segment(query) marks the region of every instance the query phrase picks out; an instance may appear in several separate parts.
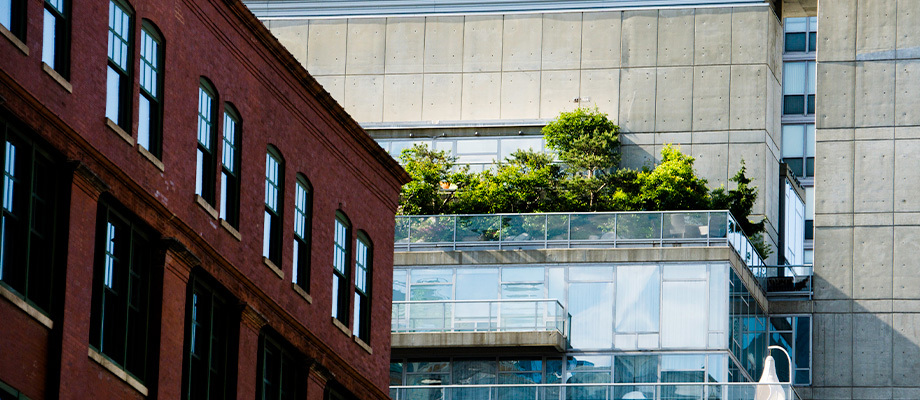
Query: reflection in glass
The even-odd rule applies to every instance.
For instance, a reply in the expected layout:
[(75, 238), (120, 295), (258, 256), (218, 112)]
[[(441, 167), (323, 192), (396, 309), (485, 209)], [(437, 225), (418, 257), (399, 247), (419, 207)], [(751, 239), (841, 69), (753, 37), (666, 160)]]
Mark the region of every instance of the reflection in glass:
[(617, 271), (617, 301), (616, 314), (617, 322), (616, 329), (618, 333), (628, 333), (657, 332), (659, 327), (659, 313), (660, 275), (658, 266), (653, 265), (645, 266), (618, 266)]
[(577, 349), (600, 348), (611, 348), (613, 340), (612, 328), (613, 292), (613, 283), (570, 283), (568, 310), (572, 317), (571, 338), (571, 346)]

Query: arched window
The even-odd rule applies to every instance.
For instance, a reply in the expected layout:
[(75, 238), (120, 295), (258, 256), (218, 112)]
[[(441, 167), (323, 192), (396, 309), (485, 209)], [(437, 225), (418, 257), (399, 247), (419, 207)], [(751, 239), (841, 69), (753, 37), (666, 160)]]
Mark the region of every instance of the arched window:
[(141, 35), (139, 100), (138, 129), (137, 143), (158, 159), (162, 156), (162, 95), (163, 40), (155, 26), (150, 22), (145, 20), (142, 24)]
[(197, 134), (196, 183), (195, 193), (201, 197), (205, 202), (213, 206), (215, 202), (215, 166), (216, 159), (215, 155), (216, 139), (216, 117), (217, 93), (212, 84), (206, 78), (201, 78), (199, 89)]
[(346, 215), (338, 210), (335, 217), (333, 277), (332, 298), (332, 317), (341, 322), (347, 327), (349, 308), (350, 270), (351, 251), (350, 247), (351, 237), (351, 225)]
[(131, 75), (132, 71), (133, 39), (132, 35), (133, 29), (133, 12), (127, 4), (121, 1), (109, 0), (108, 56), (106, 110), (106, 117), (126, 132), (130, 132), (131, 124), (130, 118), (131, 110), (130, 95), (133, 81)]

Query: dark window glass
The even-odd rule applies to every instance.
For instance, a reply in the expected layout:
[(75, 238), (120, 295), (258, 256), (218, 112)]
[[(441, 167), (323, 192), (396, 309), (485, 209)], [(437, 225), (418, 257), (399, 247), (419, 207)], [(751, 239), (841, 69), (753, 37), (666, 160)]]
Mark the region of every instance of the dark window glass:
[(70, 3), (68, 0), (45, 0), (44, 4), (43, 23), (43, 36), (42, 61), (65, 78), (69, 78), (69, 59), (70, 31), (68, 16)]
[(235, 383), (229, 377), (236, 364), (235, 347), (230, 334), (238, 324), (234, 324), (231, 315), (231, 304), (221, 290), (217, 290), (200, 278), (195, 278), (190, 283), (186, 323), (186, 374), (184, 399), (228, 399), (235, 398)]
[(802, 32), (798, 32), (794, 33), (785, 33), (785, 52), (802, 52), (806, 51), (806, 33)]
[(369, 343), (370, 321), (372, 266), (372, 259), (373, 255), (370, 241), (363, 233), (359, 233), (356, 243), (355, 252), (355, 312), (355, 317), (353, 331), (355, 335), (366, 343)]
[(815, 158), (813, 157), (808, 157), (805, 161), (805, 166), (806, 164), (805, 171), (805, 176), (808, 177), (813, 177), (814, 175), (814, 168)]
[(152, 256), (150, 236), (130, 219), (101, 202), (96, 235), (96, 253), (90, 338), (90, 345), (143, 383), (146, 379), (148, 362), (147, 351), (149, 331), (148, 327), (150, 311), (150, 271)]
[(310, 185), (306, 178), (301, 175), (297, 179), (295, 198), (295, 206), (293, 256), (293, 271), (292, 282), (309, 293), (310, 285), (311, 230), (312, 220), (312, 190)]
[(225, 108), (224, 119), (223, 151), (222, 155), (220, 217), (229, 223), (234, 228), (239, 228), (240, 186), (241, 151), (241, 120), (238, 113), (229, 105)]
[(803, 158), (783, 158), (783, 162), (787, 164), (792, 172), (798, 177), (803, 177), (804, 170), (803, 169)]
[(783, 110), (784, 114), (804, 114), (804, 110), (805, 96), (799, 95), (785, 95), (784, 98), (784, 106)]
[(162, 124), (162, 57), (163, 53), (162, 41), (154, 28), (149, 22), (145, 22), (141, 34), (140, 69), (140, 81), (138, 135), (137, 140), (139, 145), (158, 158), (161, 158)]
[(808, 35), (808, 51), (811, 52), (815, 52), (816, 50), (816, 41), (817, 43), (816, 36), (816, 32), (810, 32)]
[(260, 341), (261, 350), (259, 356), (259, 381), (257, 399), (266, 400), (289, 400), (305, 398), (304, 372), (300, 365), (302, 364), (299, 356), (286, 344), (269, 337), (263, 334)]
[(130, 95), (132, 83), (131, 76), (131, 57), (133, 53), (131, 33), (133, 29), (133, 17), (127, 7), (119, 2), (110, 0), (109, 7), (108, 52), (106, 117), (126, 131), (130, 131)]
[(0, 118), (0, 133), (5, 141), (0, 160), (4, 167), (3, 182), (0, 186), (0, 198), (2, 202), (2, 220), (0, 224), (0, 282), (17, 293), (30, 303), (46, 313), (50, 312), (54, 266), (56, 262), (56, 233), (59, 165), (54, 162), (51, 156), (13, 127)]
[(197, 135), (196, 184), (196, 194), (200, 196), (209, 204), (215, 204), (215, 173), (216, 164), (215, 149), (217, 132), (216, 131), (216, 93), (211, 85), (202, 78), (199, 91)]
[(811, 94), (807, 96), (807, 113), (810, 114), (814, 114), (815, 112), (815, 94)]
[(332, 316), (343, 323), (347, 325), (349, 308), (350, 264), (351, 257), (350, 251), (351, 226), (345, 215), (340, 212), (336, 214), (334, 238), (334, 260), (332, 296), (333, 303), (332, 312)]
[(813, 240), (814, 238), (814, 221), (812, 220), (806, 220), (805, 223), (805, 239), (808, 240)]
[(25, 42), (26, 8), (26, 0), (5, 0), (0, 2), (0, 24), (12, 33), (23, 42)]
[(264, 220), (263, 255), (277, 266), (281, 267), (282, 210), (284, 165), (280, 154), (275, 148), (270, 146), (267, 153), (266, 160), (265, 207)]

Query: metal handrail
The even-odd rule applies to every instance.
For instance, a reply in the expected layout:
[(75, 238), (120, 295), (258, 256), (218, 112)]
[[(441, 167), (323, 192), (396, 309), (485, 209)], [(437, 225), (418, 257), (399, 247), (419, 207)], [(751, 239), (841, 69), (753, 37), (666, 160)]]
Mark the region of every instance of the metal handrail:
[[(536, 331), (555, 330), (567, 337), (571, 328), (571, 317), (558, 299), (485, 299), (483, 300), (432, 300), (410, 301), (394, 301), (392, 310), (391, 323), (391, 331), (395, 333), (414, 332), (460, 332), (483, 331), (497, 332), (518, 331)], [(533, 324), (509, 324), (503, 323), (502, 314), (510, 313), (499, 306), (504, 303), (519, 304), (526, 304), (533, 303), (534, 307), (533, 314), (525, 314), (522, 318), (533, 319)], [(438, 322), (438, 318), (412, 318), (412, 306), (424, 306), (426, 305), (441, 305), (440, 320), (436, 326), (413, 327), (412, 321), (421, 321)], [(464, 317), (457, 317), (457, 304), (479, 304), (488, 305), (488, 311), (483, 314)], [(498, 309), (493, 311), (493, 305), (499, 305)], [(486, 322), (485, 328), (477, 324)], [(521, 314), (513, 314), (514, 317), (521, 317)], [(463, 326), (472, 322), (473, 326)], [(549, 305), (544, 308), (540, 305)], [(548, 327), (551, 322), (553, 327)]]
[[(434, 385), (400, 386), (390, 386), (390, 392), (395, 400), (401, 400), (404, 396), (409, 397), (414, 393), (428, 393), (440, 391), (446, 396), (441, 398), (449, 399), (452, 392), (475, 391), (489, 391), (489, 398), (493, 398), (493, 392), (499, 392), (503, 390), (533, 391), (534, 397), (527, 396), (526, 398), (546, 398), (547, 392), (552, 393), (553, 398), (566, 398), (566, 390), (589, 389), (607, 389), (606, 399), (614, 399), (610, 391), (615, 388), (654, 388), (654, 400), (665, 396), (661, 393), (663, 388), (678, 387), (690, 387), (711, 388), (723, 392), (719, 398), (726, 400), (752, 400), (757, 388), (763, 386), (781, 389), (789, 400), (801, 399), (789, 383), (730, 382), (636, 382), (634, 383), (556, 383), (506, 384)], [(496, 399), (499, 393), (495, 393)]]

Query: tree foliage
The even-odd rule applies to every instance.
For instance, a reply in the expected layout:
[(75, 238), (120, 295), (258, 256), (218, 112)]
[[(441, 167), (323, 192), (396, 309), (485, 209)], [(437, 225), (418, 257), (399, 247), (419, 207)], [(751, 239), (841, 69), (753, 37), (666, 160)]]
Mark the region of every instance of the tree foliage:
[[(759, 193), (746, 175), (744, 164), (730, 180), (736, 186), (728, 191), (724, 186), (709, 191), (707, 180), (698, 176), (693, 168), (694, 158), (681, 152), (679, 147), (668, 145), (661, 150), (661, 162), (641, 169), (616, 168), (619, 158), (618, 128), (598, 111), (580, 109), (563, 115), (543, 129), (547, 144), (556, 151), (562, 163), (555, 163), (552, 155), (530, 151), (517, 151), (492, 169), (477, 173), (470, 172), (468, 167), (456, 167), (455, 158), (442, 151), (434, 151), (422, 144), (403, 150), (400, 160), (414, 180), (403, 187), (399, 212), (406, 215), (555, 212), (632, 211), (729, 209), (738, 220), (744, 232), (755, 238), (764, 231), (764, 221), (754, 222), (748, 220)], [(769, 250), (760, 237), (759, 251), (765, 255)]]

